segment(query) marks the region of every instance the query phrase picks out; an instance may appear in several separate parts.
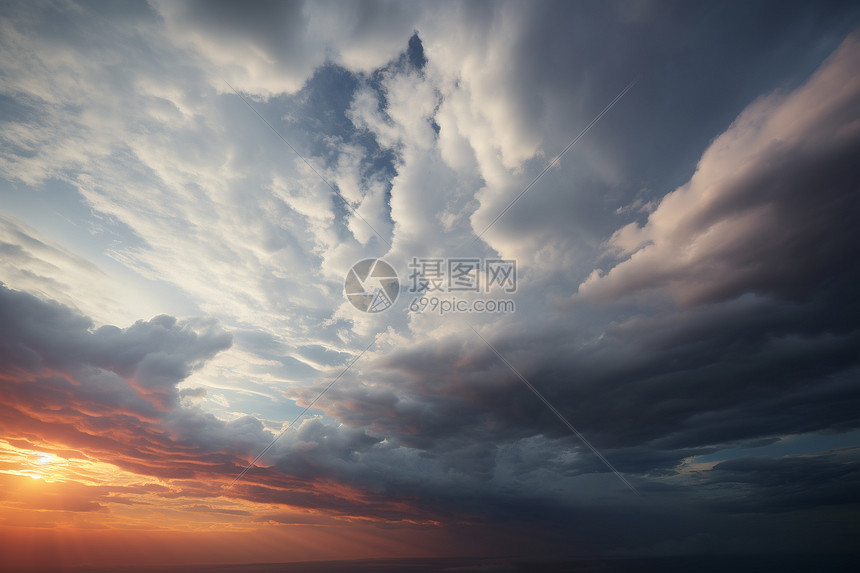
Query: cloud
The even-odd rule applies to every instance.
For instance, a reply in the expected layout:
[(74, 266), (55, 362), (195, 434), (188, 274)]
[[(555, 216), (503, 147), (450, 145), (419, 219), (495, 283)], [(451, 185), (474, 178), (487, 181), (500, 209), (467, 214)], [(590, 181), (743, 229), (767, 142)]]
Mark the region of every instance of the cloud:
[[(68, 305), (114, 316), (124, 312), (124, 307), (110, 296), (116, 291), (108, 286), (112, 278), (91, 262), (63, 248), (54, 245), (39, 236), (36, 231), (8, 218), (0, 216), (0, 273), (8, 286), (33, 293), (38, 293), (50, 299), (59, 300)], [(85, 297), (79, 295), (84, 289), (89, 294)], [(91, 302), (96, 296), (99, 300), (96, 305)]]
[(302, 1), (288, 2), (261, 2), (241, 6), (226, 2), (215, 4), (204, 2), (155, 2), (155, 7), (165, 20), (171, 39), (177, 43), (193, 46), (205, 58), (218, 66), (213, 72), (213, 81), (221, 85), (220, 75), (239, 90), (268, 96), (298, 91), (317, 68), (329, 59), (353, 70), (368, 72), (382, 66), (399, 55), (413, 31), (412, 24), (416, 15), (422, 11), (421, 6), (381, 0), (360, 3), (340, 2), (307, 3)]
[[(42, 193), (55, 205), (72, 205), (82, 228), (74, 237), (58, 234), (78, 252), (98, 253), (99, 266), (82, 270), (81, 259), (34, 247), (57, 243), (29, 230), (30, 240), (3, 237), (11, 250), (2, 262), (7, 284), (77, 307), (101, 324), (164, 312), (167, 299), (171, 313), (207, 313), (238, 329), (252, 329), (276, 338), (279, 347), (263, 356), (243, 338), (207, 366), (212, 383), (274, 395), (278, 386), (307, 380), (329, 364), (311, 365), (297, 358), (299, 345), (316, 344), (328, 349), (337, 364), (353, 345), (342, 320), (321, 327), (341, 301), (342, 278), (347, 268), (364, 254), (367, 229), (344, 216), (342, 205), (322, 181), (283, 145), (234, 95), (208, 86), (201, 60), (183, 42), (173, 42), (161, 16), (146, 5), (131, 13), (108, 9), (98, 16), (117, 23), (102, 29), (91, 7), (49, 4), (36, 9), (20, 3), (3, 12), (4, 93), (23, 107), (3, 124), (0, 166), (6, 179), (24, 187), (16, 197), (31, 201)], [(342, 121), (322, 122), (314, 118), (343, 117), (336, 97), (328, 97), (333, 83), (343, 82), (347, 106), (351, 74), (333, 65), (327, 71), (310, 68), (306, 91), (256, 104), (268, 118), (290, 117), (288, 134), (302, 152), (328, 153), (349, 136), (340, 130)], [(371, 142), (347, 142), (329, 168), (325, 157), (312, 161), (327, 178), (346, 192), (374, 227), (388, 236), (391, 226), (384, 208), (388, 185), (368, 169), (378, 158)], [(320, 135), (296, 141), (291, 135), (300, 129)], [(213, 13), (230, 31), (237, 18)], [(405, 49), (412, 27), (407, 29), (394, 55)], [(189, 4), (171, 9), (192, 11), (201, 9)], [(251, 11), (251, 20), (267, 19), (267, 15)], [(46, 22), (56, 22), (62, 33), (55, 33)], [(117, 58), (127, 63), (119, 67), (107, 64)], [(95, 226), (106, 226), (110, 232), (97, 232)], [(314, 117), (312, 128), (301, 122)]]
[(765, 512), (786, 512), (833, 506), (860, 506), (857, 483), (860, 478), (860, 464), (857, 448), (828, 452), (814, 456), (788, 456), (776, 459), (747, 457), (738, 458), (718, 463), (702, 474), (705, 480), (726, 488), (730, 487), (741, 492), (736, 498), (716, 505), (719, 510), (744, 513)]
[[(82, 386), (79, 391), (95, 390), (100, 383), (107, 384), (113, 376), (121, 376), (130, 386), (115, 395), (117, 406), (129, 399), (135, 402), (141, 413), (152, 413), (151, 407), (166, 408), (172, 406), (177, 401), (176, 384), (189, 376), (192, 370), (204, 361), (230, 346), (231, 337), (211, 321), (191, 320), (180, 323), (175, 318), (163, 315), (146, 322), (140, 321), (123, 330), (112, 326), (103, 326), (91, 333), (91, 320), (55, 303), (44, 303), (27, 294), (9, 290), (4, 287), (2, 293), (4, 367), (9, 376), (25, 373), (78, 372), (90, 374), (82, 379), (94, 387)], [(136, 389), (137, 397), (126, 391)]]
[(847, 272), (843, 262), (856, 259), (858, 251), (853, 214), (857, 212), (856, 180), (860, 174), (849, 159), (860, 151), (860, 83), (857, 62), (860, 57), (860, 39), (851, 35), (805, 84), (788, 94), (776, 93), (753, 102), (705, 152), (689, 182), (664, 197), (643, 226), (634, 222), (615, 232), (607, 243), (607, 250), (628, 257), (605, 272), (596, 269), (579, 287), (578, 298), (585, 301), (607, 301), (655, 290), (666, 291), (682, 306), (730, 299), (748, 292), (791, 299), (805, 298)]
[[(228, 495), (263, 503), (274, 503), (366, 518), (399, 521), (414, 516), (424, 520), (435, 512), (427, 507), (420, 511), (398, 486), (389, 491), (384, 473), (391, 447), (380, 447), (382, 438), (369, 435), (365, 430), (325, 423), (313, 417), (288, 432), (245, 478), (230, 490), (223, 489), (273, 439), (259, 420), (247, 415), (227, 423), (181, 400), (200, 393), (178, 390), (176, 386), (231, 344), (232, 337), (211, 320), (175, 318), (161, 315), (123, 329), (111, 325), (94, 329), (92, 321), (64, 306), (0, 286), (0, 414), (4, 438), (34, 451), (48, 443), (83, 452), (86, 456), (128, 471), (174, 483), (186, 497)], [(79, 506), (57, 507), (69, 511), (100, 509), (87, 501)]]
[[(856, 41), (850, 36), (807, 82), (793, 90), (759, 99), (708, 147), (691, 182), (658, 202), (644, 225), (634, 223), (614, 234), (608, 246), (629, 256), (605, 276), (596, 273), (581, 286), (576, 301), (615, 301), (647, 289), (664, 288), (681, 303), (680, 308), (640, 304), (614, 312), (603, 307), (567, 306), (559, 316), (529, 297), (532, 313), (489, 321), (482, 327), (495, 346), (556, 404), (621, 470), (651, 478), (678, 475), (684, 460), (743, 444), (771, 442), (786, 434), (849, 430), (857, 427), (854, 348), (858, 342), (855, 269), (844, 262), (856, 259), (854, 172), (849, 158), (858, 152)], [(534, 452), (543, 460), (563, 460), (547, 472), (575, 477), (608, 470), (584, 454), (580, 445), (490, 352), (451, 325), (440, 328), (413, 316), (411, 332), (427, 336), (424, 342), (391, 336), (387, 354), (373, 353), (320, 402), (329, 416), (386, 437), (386, 444), (427, 452), (441, 482), (446, 474), (501, 488), (500, 475), (519, 477), (535, 469)], [(421, 181), (406, 180), (414, 167), (438, 174), (463, 165), (431, 165), (426, 155), (409, 156), (429, 139), (426, 119), (411, 117), (417, 136), (398, 136), (397, 128), (410, 129), (405, 120), (391, 121), (399, 113), (397, 89), (406, 89), (424, 104), (426, 77), (417, 74), (385, 81), (387, 118), (370, 89), (358, 93), (351, 109), (354, 118), (391, 146), (401, 145), (391, 211), (396, 222), (419, 220), (395, 232), (404, 244), (410, 231), (418, 238), (440, 229), (419, 212), (439, 213), (447, 198), (428, 193)], [(463, 93), (444, 94), (439, 110), (440, 142), (447, 126), (442, 113)], [(291, 389), (290, 395), (307, 404), (322, 387)], [(502, 170), (500, 181), (514, 182), (516, 175)], [(434, 69), (432, 43), (428, 42), (429, 68)], [(477, 158), (482, 176), (493, 172)], [(401, 211), (400, 199), (415, 212)]]
[(148, 321), (140, 321), (125, 329), (105, 325), (93, 331), (90, 319), (54, 302), (43, 302), (28, 294), (0, 287), (2, 377), (2, 402), (4, 435), (33, 441), (38, 436), (45, 441), (104, 455), (107, 461), (145, 473), (193, 473), (193, 467), (179, 450), (171, 463), (154, 453), (169, 450), (170, 435), (152, 431), (168, 418), (178, 404), (179, 396), (176, 386), (204, 362), (230, 346), (231, 337), (212, 321), (194, 319), (182, 321), (166, 316), (158, 316)]
[[(858, 426), (857, 359), (856, 245), (853, 155), (857, 155), (857, 42), (850, 38), (808, 82), (796, 86), (832, 48), (847, 11), (809, 6), (744, 18), (743, 8), (675, 5), (664, 18), (649, 5), (534, 3), (412, 5), (383, 3), (222, 5), (190, 2), (117, 7), (19, 4), (3, 13), (1, 90), (14, 102), (12, 118), (1, 127), (0, 169), (7, 180), (59, 203), (56, 181), (82, 212), (115, 230), (99, 247), (139, 285), (167, 285), (208, 318), (132, 320), (166, 311), (138, 312), (106, 272), (13, 221), (0, 220), (4, 279), (16, 290), (0, 289), (0, 426), (17, 447), (64, 447), (167, 484), (156, 496), (174, 511), (245, 518), (259, 510), (219, 505), (227, 498), (287, 507), (263, 512), (275, 523), (303, 523), (290, 511), (316, 511), (324, 522), (445, 525), (471, 542), (477, 525), (510, 548), (534, 543), (589, 551), (668, 548), (735, 548), (771, 523), (760, 516), (790, 505), (785, 498), (816, 475), (851, 484), (853, 463), (831, 458), (722, 463), (698, 471), (697, 458), (741, 447), (767, 450), (784, 435), (850, 431)], [(474, 326), (647, 495), (639, 502), (461, 322), (397, 310), (373, 318), (353, 312), (340, 294), (345, 270), (358, 259), (383, 254), (394, 263), (464, 247), (624, 85), (642, 77), (634, 90), (468, 253), (518, 257), (523, 272), (516, 316), (472, 316)], [(225, 487), (380, 331), (375, 345), (235, 485)], [(389, 242), (387, 247), (221, 80), (226, 78)], [(771, 533), (759, 535), (774, 547), (802, 537), (814, 496)], [(76, 508), (116, 507), (98, 496), (81, 495)], [(700, 168), (688, 183), (661, 199), (661, 189), (675, 189), (698, 158)], [(783, 469), (793, 475), (787, 488), (762, 477)], [(619, 217), (639, 218), (617, 232)], [(609, 271), (584, 277), (610, 259)]]

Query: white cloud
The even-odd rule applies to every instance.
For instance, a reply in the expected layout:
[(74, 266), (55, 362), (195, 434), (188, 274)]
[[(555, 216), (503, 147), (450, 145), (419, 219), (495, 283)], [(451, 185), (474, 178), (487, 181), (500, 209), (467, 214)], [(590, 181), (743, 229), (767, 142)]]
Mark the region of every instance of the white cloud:
[(205, 2), (158, 2), (153, 3), (165, 21), (170, 39), (177, 44), (187, 46), (198, 52), (202, 62), (215, 66), (209, 68), (210, 80), (216, 89), (230, 90), (223, 85), (222, 77), (238, 90), (265, 96), (297, 92), (316, 68), (328, 61), (333, 61), (353, 70), (368, 72), (382, 66), (401, 52), (413, 30), (413, 18), (423, 9), (416, 4), (382, 1), (360, 3), (346, 2), (266, 2), (253, 5), (225, 4), (215, 7)]

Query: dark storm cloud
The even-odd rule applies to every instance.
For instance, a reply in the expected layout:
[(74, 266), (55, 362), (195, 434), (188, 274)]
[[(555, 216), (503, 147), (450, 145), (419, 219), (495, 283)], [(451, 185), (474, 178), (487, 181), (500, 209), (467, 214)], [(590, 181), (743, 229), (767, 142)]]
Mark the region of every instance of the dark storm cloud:
[[(858, 363), (855, 350), (860, 342), (860, 334), (854, 325), (860, 314), (854, 306), (828, 299), (828, 293), (806, 304), (781, 303), (753, 298), (651, 318), (641, 317), (608, 327), (598, 343), (588, 346), (562, 330), (524, 335), (522, 331), (495, 337), (495, 347), (522, 371), (581, 431), (603, 447), (619, 449), (609, 456), (621, 470), (644, 473), (669, 468), (690, 455), (708, 453), (717, 447), (784, 434), (857, 428), (860, 394), (856, 383)], [(373, 380), (335, 386), (325, 396), (326, 412), (348, 424), (396, 439), (398, 443), (435, 452), (440, 463), (456, 464), (452, 453), (465, 448), (476, 465), (484, 457), (475, 450), (494, 451), (495, 445), (539, 433), (567, 442), (567, 447), (578, 447), (577, 442), (505, 366), (476, 341), (470, 344), (425, 343), (406, 350), (396, 350), (372, 364)], [(598, 460), (585, 456), (575, 464), (583, 471), (602, 471)], [(316, 390), (308, 389), (300, 394), (309, 400)], [(458, 364), (454, 372), (447, 365)]]
[(744, 513), (773, 512), (784, 512), (833, 506), (860, 506), (860, 452), (856, 448), (835, 451), (813, 456), (795, 456), (776, 459), (744, 457), (721, 462), (702, 474), (708, 483), (731, 489), (738, 494), (714, 506), (721, 511)]

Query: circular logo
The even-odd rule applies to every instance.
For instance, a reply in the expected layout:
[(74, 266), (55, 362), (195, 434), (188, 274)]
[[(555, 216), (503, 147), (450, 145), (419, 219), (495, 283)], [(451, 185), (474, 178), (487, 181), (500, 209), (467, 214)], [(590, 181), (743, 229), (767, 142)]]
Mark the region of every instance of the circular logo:
[(398, 277), (393, 267), (383, 260), (374, 258), (361, 260), (353, 265), (346, 275), (344, 289), (347, 298), (354, 307), (363, 312), (370, 313), (380, 313), (391, 307), (398, 297), (400, 286)]

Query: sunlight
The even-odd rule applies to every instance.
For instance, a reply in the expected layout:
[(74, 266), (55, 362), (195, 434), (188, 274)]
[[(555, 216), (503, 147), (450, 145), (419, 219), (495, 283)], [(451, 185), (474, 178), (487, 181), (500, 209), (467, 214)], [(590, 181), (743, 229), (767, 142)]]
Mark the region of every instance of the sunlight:
[(35, 459), (33, 463), (40, 466), (44, 466), (50, 464), (54, 459), (54, 455), (47, 453), (43, 453), (35, 452)]
[(29, 476), (31, 478), (35, 480), (44, 480), (47, 484), (55, 480), (50, 479), (49, 472), (52, 468), (52, 464), (61, 459), (51, 453), (35, 452), (28, 456), (28, 462), (37, 468), (35, 471), (30, 470), (30, 471), (25, 470)]
[(58, 481), (65, 481), (67, 470), (71, 465), (69, 460), (52, 453), (36, 450), (17, 448), (5, 442), (0, 442), (0, 473), (24, 476), (47, 483), (52, 483)]

